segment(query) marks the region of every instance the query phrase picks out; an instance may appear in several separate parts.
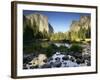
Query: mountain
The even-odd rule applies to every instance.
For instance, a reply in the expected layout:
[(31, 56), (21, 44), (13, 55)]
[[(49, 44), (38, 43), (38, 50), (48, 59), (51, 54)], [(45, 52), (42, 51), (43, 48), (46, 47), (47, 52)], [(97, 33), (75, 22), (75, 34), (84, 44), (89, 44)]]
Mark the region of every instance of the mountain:
[[(32, 28), (33, 29), (37, 28), (40, 32), (44, 32), (44, 31), (48, 33), (50, 32), (51, 33), (55, 32), (54, 31), (53, 27), (52, 27), (48, 21), (48, 17), (42, 14), (36, 13), (32, 14), (31, 14), (23, 17), (24, 21), (24, 22), (25, 23)], [(25, 24), (24, 24), (24, 28), (25, 26)], [(25, 17), (25, 18), (24, 19), (24, 17)]]
[(89, 29), (91, 25), (90, 24), (90, 20), (91, 22), (90, 16), (83, 16), (85, 15), (81, 16), (79, 21), (77, 21), (73, 20), (71, 26), (70, 25), (70, 30), (78, 32), (76, 31), (79, 31), (81, 28), (85, 28), (87, 31), (88, 27)]
[(78, 21), (74, 20), (72, 22), (70, 26), (70, 28), (69, 33), (71, 41), (72, 40), (76, 40), (74, 41), (79, 40), (85, 40), (86, 38), (90, 38), (91, 36), (91, 16), (82, 15)]
[(77, 21), (73, 20), (70, 27), (70, 31), (75, 31), (76, 32), (80, 30), (80, 28), (79, 21)]
[(49, 22), (49, 33), (53, 33), (54, 31), (54, 30), (51, 24)]
[(85, 27), (83, 28), (87, 29), (91, 27), (90, 21), (91, 23), (91, 16), (81, 16), (80, 19), (79, 24), (80, 22), (80, 26)]

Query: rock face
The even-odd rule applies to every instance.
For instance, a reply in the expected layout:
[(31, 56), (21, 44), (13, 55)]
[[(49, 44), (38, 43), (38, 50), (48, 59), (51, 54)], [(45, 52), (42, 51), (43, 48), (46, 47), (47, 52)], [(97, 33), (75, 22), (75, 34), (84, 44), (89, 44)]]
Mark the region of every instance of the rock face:
[(49, 33), (53, 33), (54, 31), (54, 30), (50, 23), (49, 24)]
[(85, 40), (87, 37), (88, 39), (91, 38), (91, 16), (89, 16), (83, 15), (83, 17), (82, 15), (78, 21), (74, 20), (72, 22), (70, 26), (70, 28), (69, 32), (70, 38), (72, 41), (76, 41)]
[(79, 21), (72, 21), (72, 23), (70, 27), (70, 31), (71, 30), (76, 32), (79, 31), (80, 28)]
[(90, 29), (91, 23), (90, 25), (91, 17), (89, 16), (83, 16), (85, 15), (81, 16), (79, 21), (74, 21), (76, 20), (72, 21), (71, 27), (70, 25), (70, 30), (75, 31), (76, 31), (76, 32), (80, 30), (80, 28), (85, 28), (87, 30), (89, 27)]
[[(24, 23), (25, 23), (25, 21), (27, 22), (28, 25), (31, 25), (32, 28), (34, 28), (34, 26), (36, 26), (40, 32), (43, 32), (46, 31), (48, 34), (50, 32), (52, 33), (54, 30), (53, 30), (53, 27), (48, 23), (48, 17), (44, 15), (38, 13), (30, 14), (30, 15), (25, 16), (26, 17), (26, 20), (24, 20)], [(25, 19), (25, 18), (24, 19)]]
[(90, 21), (91, 21), (91, 17), (89, 16), (81, 16), (80, 21), (80, 25), (87, 29), (89, 29), (87, 28), (91, 26)]

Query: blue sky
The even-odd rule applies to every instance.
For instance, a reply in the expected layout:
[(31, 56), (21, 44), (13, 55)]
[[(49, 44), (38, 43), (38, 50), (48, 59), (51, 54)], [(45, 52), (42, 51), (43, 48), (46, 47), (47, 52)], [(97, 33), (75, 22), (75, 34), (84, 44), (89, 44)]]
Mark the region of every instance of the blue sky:
[(38, 13), (42, 14), (48, 17), (48, 21), (52, 26), (54, 30), (54, 32), (67, 32), (68, 31), (73, 20), (77, 20), (78, 21), (79, 20), (81, 15), (91, 15), (88, 13), (75, 13), (71, 12), (73, 13), (69, 12), (58, 12), (44, 11), (39, 11), (27, 10), (23, 10), (23, 14), (26, 15), (37, 13)]

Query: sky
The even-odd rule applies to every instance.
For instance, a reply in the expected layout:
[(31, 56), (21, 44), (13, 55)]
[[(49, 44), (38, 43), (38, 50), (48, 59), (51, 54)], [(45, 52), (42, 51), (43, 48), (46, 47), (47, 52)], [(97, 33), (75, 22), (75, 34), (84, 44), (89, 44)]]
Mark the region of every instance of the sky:
[(81, 13), (67, 12), (57, 12), (45, 11), (41, 11), (27, 10), (23, 10), (23, 15), (27, 15), (37, 13), (39, 13), (48, 17), (48, 21), (52, 26), (54, 30), (54, 32), (67, 32), (70, 28), (70, 26), (73, 20), (79, 21), (80, 17), (80, 16), (85, 15), (91, 15), (88, 13)]

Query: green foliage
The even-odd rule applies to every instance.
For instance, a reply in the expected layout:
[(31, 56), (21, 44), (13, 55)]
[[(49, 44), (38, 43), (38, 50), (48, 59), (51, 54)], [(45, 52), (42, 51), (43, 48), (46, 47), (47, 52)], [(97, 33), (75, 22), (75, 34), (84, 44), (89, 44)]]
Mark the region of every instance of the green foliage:
[(25, 19), (25, 16), (23, 16), (24, 21), (23, 24), (24, 29), (23, 30), (23, 37), (24, 39), (23, 40), (27, 42), (30, 41), (40, 39), (51, 39), (49, 38), (50, 36), (48, 32), (47, 34), (47, 30), (46, 32), (45, 28), (43, 32), (39, 31), (39, 25), (35, 22), (37, 21), (33, 20), (34, 21), (32, 25), (31, 20)]
[(85, 38), (90, 38), (91, 34), (91, 32), (90, 28), (86, 29), (87, 28), (80, 27), (80, 30), (78, 32), (73, 30), (74, 31), (69, 31), (67, 35), (68, 36), (68, 40), (73, 41), (79, 41), (87, 39)]
[(33, 51), (33, 47), (31, 46), (25, 46), (24, 44), (23, 49), (24, 53), (27, 54), (34, 52)]
[(78, 33), (74, 31), (71, 31), (70, 34), (70, 40), (73, 41), (74, 41), (78, 39)]
[(74, 44), (70, 47), (70, 51), (73, 51), (75, 54), (76, 52), (81, 53), (82, 51), (82, 47), (78, 44)]
[(51, 57), (53, 54), (57, 52), (58, 48), (57, 46), (53, 44), (48, 44), (50, 45), (46, 48), (45, 49), (47, 57)]
[(58, 49), (58, 47), (56, 45), (48, 43), (49, 42), (34, 42), (36, 43), (32, 43), (32, 45), (26, 45), (25, 47), (25, 44), (23, 49), (25, 53), (31, 53), (38, 54), (36, 53), (40, 54), (43, 53), (41, 54), (46, 54), (47, 57), (49, 57), (53, 55)]
[(74, 56), (76, 58), (81, 58), (82, 56), (82, 52), (83, 48), (79, 45), (78, 44), (74, 44), (70, 47), (69, 51), (70, 55)]
[(71, 33), (70, 30), (67, 34), (67, 40), (71, 40)]
[(68, 47), (61, 45), (63, 46), (60, 46), (58, 50), (61, 52), (66, 52), (64, 53), (68, 52), (69, 48), (68, 50)]
[(23, 39), (25, 41), (29, 41), (33, 39), (33, 32), (32, 28), (31, 28), (28, 26), (26, 26), (25, 30), (24, 28)]
[(79, 35), (80, 40), (85, 40), (86, 36), (86, 29), (81, 27), (78, 33)]
[(91, 38), (91, 28), (89, 26), (86, 32), (86, 38)]
[(62, 32), (57, 32), (59, 33), (54, 33), (52, 34), (50, 39), (53, 41), (59, 40), (57, 41), (66, 40), (67, 39), (67, 35), (66, 34)]
[(33, 51), (41, 51), (42, 46), (41, 45), (37, 43), (33, 43), (32, 47), (33, 49)]

